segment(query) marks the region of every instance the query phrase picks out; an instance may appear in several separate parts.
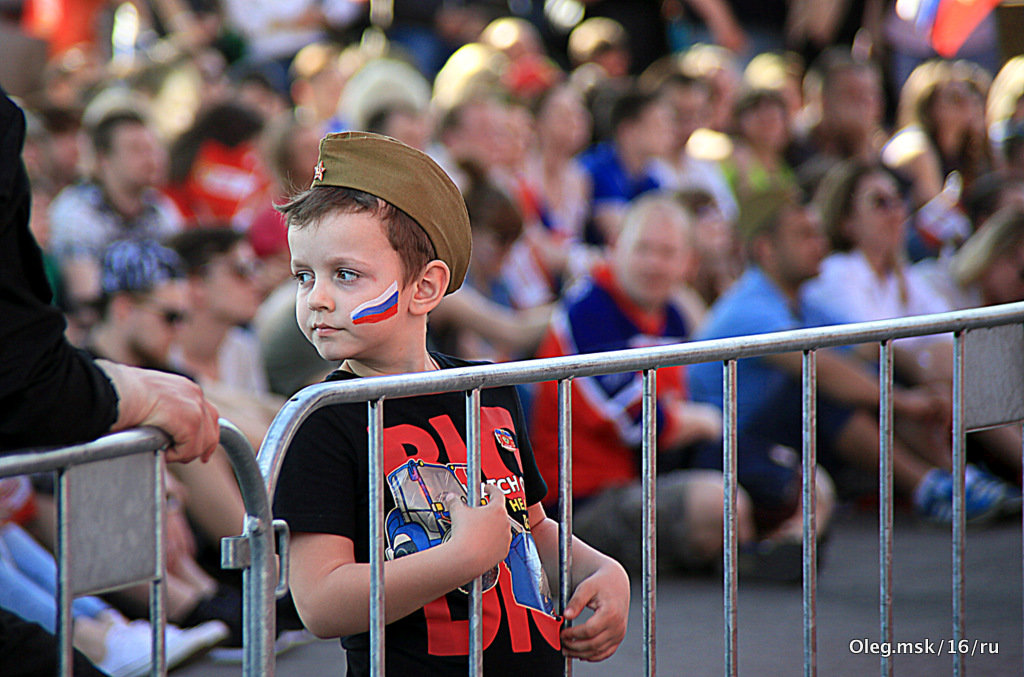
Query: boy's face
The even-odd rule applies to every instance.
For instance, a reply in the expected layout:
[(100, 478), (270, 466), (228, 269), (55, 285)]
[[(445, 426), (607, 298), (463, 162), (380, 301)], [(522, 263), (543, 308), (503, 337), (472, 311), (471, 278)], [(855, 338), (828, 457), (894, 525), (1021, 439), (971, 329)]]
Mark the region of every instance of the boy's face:
[(289, 228), (288, 237), (291, 254), (291, 269), (297, 280), (296, 317), (301, 330), (325, 359), (335, 361), (347, 359), (372, 362), (391, 359), (391, 349), (400, 342), (408, 304), (403, 269), (399, 256), (387, 239), (380, 219), (375, 214), (332, 212), (318, 223), (299, 228)]

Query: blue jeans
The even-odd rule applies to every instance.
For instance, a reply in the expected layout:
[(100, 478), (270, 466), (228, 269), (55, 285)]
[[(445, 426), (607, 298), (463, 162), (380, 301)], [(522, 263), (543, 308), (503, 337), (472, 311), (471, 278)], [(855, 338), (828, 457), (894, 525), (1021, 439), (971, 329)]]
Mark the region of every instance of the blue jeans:
[[(0, 607), (17, 614), (26, 620), (36, 623), (51, 633), (55, 633), (57, 608), (56, 593), (57, 567), (53, 556), (41, 546), (17, 524), (10, 523), (0, 527)], [(75, 599), (72, 604), (72, 616), (94, 617), (100, 612), (111, 607), (100, 599), (86, 596)]]

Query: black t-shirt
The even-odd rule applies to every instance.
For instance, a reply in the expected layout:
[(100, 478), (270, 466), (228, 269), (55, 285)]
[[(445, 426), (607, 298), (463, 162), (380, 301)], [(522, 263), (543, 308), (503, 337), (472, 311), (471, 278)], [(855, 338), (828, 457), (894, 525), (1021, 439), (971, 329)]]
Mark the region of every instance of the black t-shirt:
[[(361, 402), (327, 406), (311, 414), (298, 430), (283, 461), (274, 501), (274, 515), (287, 521), (292, 531), (341, 535), (353, 541), (356, 561), (369, 562), (367, 404)], [(392, 493), (401, 478), (433, 472), (465, 480), (465, 395), (459, 392), (386, 400), (383, 405), (386, 527), (389, 551), (404, 548), (396, 534), (416, 520), (399, 520)], [(559, 651), (559, 620), (521, 605), (512, 597), (513, 581), (508, 567), (502, 562), (496, 584), (483, 594), (484, 673), (537, 676), (562, 674), (563, 660)], [(481, 467), (484, 480), (498, 485), (505, 492), (511, 521), (528, 529), (527, 507), (542, 500), (547, 488), (536, 467), (518, 397), (513, 386), (481, 390)], [(398, 675), (451, 675), (461, 677), (467, 673), (468, 621), (468, 596), (458, 589), (385, 627), (386, 672)], [(368, 674), (369, 633), (341, 638), (348, 655), (348, 675)], [(436, 353), (432, 355), (441, 368), (465, 366), (471, 363)], [(327, 381), (357, 378), (348, 372), (335, 371)], [(428, 510), (419, 511), (430, 519), (436, 516)]]

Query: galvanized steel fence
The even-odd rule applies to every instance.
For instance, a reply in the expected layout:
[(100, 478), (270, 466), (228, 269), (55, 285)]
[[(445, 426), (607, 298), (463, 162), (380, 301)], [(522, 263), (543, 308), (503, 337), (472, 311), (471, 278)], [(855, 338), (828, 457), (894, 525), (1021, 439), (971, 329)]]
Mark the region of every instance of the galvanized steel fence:
[[(166, 675), (165, 631), (166, 608), (164, 507), (165, 503), (164, 470), (161, 454), (171, 440), (156, 428), (142, 428), (111, 434), (92, 442), (54, 450), (28, 450), (0, 457), (0, 477), (55, 471), (57, 515), (57, 626), (59, 675), (72, 675), (72, 625), (71, 604), (74, 597), (140, 583), (150, 583), (150, 622), (153, 630), (151, 676)], [(221, 419), (221, 445), (225, 448), (240, 488), (246, 512), (242, 535), (223, 540), (221, 567), (243, 569), (243, 645), (242, 670), (245, 675), (274, 675), (275, 597), (286, 593), (287, 526), (273, 521), (262, 478), (251, 445), (233, 425)], [(282, 560), (280, 579), (275, 561), (275, 535)]]
[[(308, 387), (291, 399), (275, 418), (257, 457), (269, 494), (273, 495), (284, 454), (300, 424), (317, 408), (340, 402), (368, 402), (371, 597), (369, 610), (371, 675), (384, 675), (383, 409), (388, 399), (441, 392), (465, 392), (469, 501), (480, 504), (480, 390), (488, 387), (558, 381), (560, 608), (565, 608), (570, 596), (572, 493), (571, 387), (575, 378), (626, 372), (642, 372), (642, 476), (644, 500), (642, 588), (644, 675), (656, 674), (655, 624), (656, 620), (656, 463), (655, 412), (657, 368), (705, 362), (723, 361), (725, 522), (723, 587), (725, 674), (737, 675), (737, 499), (736, 364), (739, 359), (786, 352), (802, 351), (803, 627), (804, 675), (817, 674), (816, 613), (816, 520), (815, 509), (816, 351), (823, 348), (866, 343), (880, 344), (879, 467), (879, 641), (892, 643), (893, 419), (893, 340), (951, 332), (954, 352), (953, 415), (954, 499), (952, 537), (952, 638), (964, 639), (964, 509), (965, 432), (1024, 420), (1024, 302), (1001, 306), (909, 318), (555, 358), (327, 383)], [(470, 675), (482, 675), (481, 594), (478, 580), (470, 593)], [(892, 675), (891, 657), (880, 656), (880, 675)], [(963, 656), (953, 655), (952, 674), (963, 673)], [(571, 674), (572, 664), (567, 660), (564, 674)]]
[[(879, 566), (879, 640), (892, 643), (892, 443), (893, 340), (951, 332), (954, 352), (953, 415), (952, 639), (964, 639), (965, 436), (968, 431), (1024, 421), (1024, 303), (943, 314), (654, 347), (321, 384), (308, 387), (289, 400), (272, 424), (256, 459), (241, 432), (222, 420), (220, 440), (229, 455), (247, 511), (242, 535), (223, 540), (222, 567), (244, 569), (243, 675), (274, 675), (275, 599), (287, 590), (287, 526), (272, 518), (268, 496), (272, 497), (285, 451), (299, 426), (314, 410), (337, 402), (368, 402), (371, 597), (370, 602), (371, 674), (384, 675), (383, 495), (383, 408), (387, 399), (439, 392), (465, 391), (469, 500), (476, 505), (480, 499), (480, 389), (556, 380), (558, 384), (560, 609), (571, 597), (572, 468), (571, 393), (573, 378), (641, 371), (643, 382), (642, 480), (644, 493), (642, 586), (644, 675), (656, 675), (656, 448), (655, 413), (657, 368), (705, 362), (723, 361), (724, 427), (723, 433), (724, 515), (723, 619), (726, 675), (737, 675), (737, 513), (736, 362), (740, 359), (784, 352), (802, 352), (803, 428), (803, 631), (804, 675), (817, 675), (815, 502), (816, 350), (872, 342), (880, 345)], [(166, 674), (165, 644), (164, 472), (159, 453), (169, 441), (160, 430), (146, 428), (109, 435), (94, 442), (56, 450), (22, 452), (0, 458), (0, 477), (56, 470), (58, 517), (58, 630), (61, 675), (71, 674), (71, 601), (74, 596), (144, 581), (151, 583), (150, 618), (154, 628), (152, 676)], [(481, 589), (479, 579), (470, 590), (470, 675), (482, 675)], [(880, 656), (880, 675), (892, 675), (891, 657)], [(952, 673), (963, 673), (963, 656), (954, 652)]]

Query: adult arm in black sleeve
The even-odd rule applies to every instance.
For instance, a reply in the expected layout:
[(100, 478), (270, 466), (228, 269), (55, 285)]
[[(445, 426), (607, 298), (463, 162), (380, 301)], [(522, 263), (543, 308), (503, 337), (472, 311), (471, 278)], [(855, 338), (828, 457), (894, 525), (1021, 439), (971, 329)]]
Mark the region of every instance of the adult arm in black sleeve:
[(31, 194), (21, 155), (26, 130), (23, 112), (0, 89), (0, 452), (30, 446), (60, 445), (93, 439), (109, 431), (149, 425), (163, 429), (172, 439), (164, 458), (169, 461), (208, 460), (218, 445), (217, 409), (205, 399), (199, 385), (181, 376), (117, 364), (102, 360), (94, 361), (70, 345), (64, 338), (65, 321), (59, 311), (49, 305), (50, 290), (43, 271), (41, 253), (28, 228)]
[(65, 322), (59, 310), (48, 303), (51, 293), (43, 268), (41, 252), (28, 228), (31, 198), (28, 179), (21, 157), (25, 134), (24, 113), (0, 89), (0, 450), (77, 442), (94, 438), (109, 430), (117, 418), (117, 395), (110, 381), (93, 362), (64, 339)]

